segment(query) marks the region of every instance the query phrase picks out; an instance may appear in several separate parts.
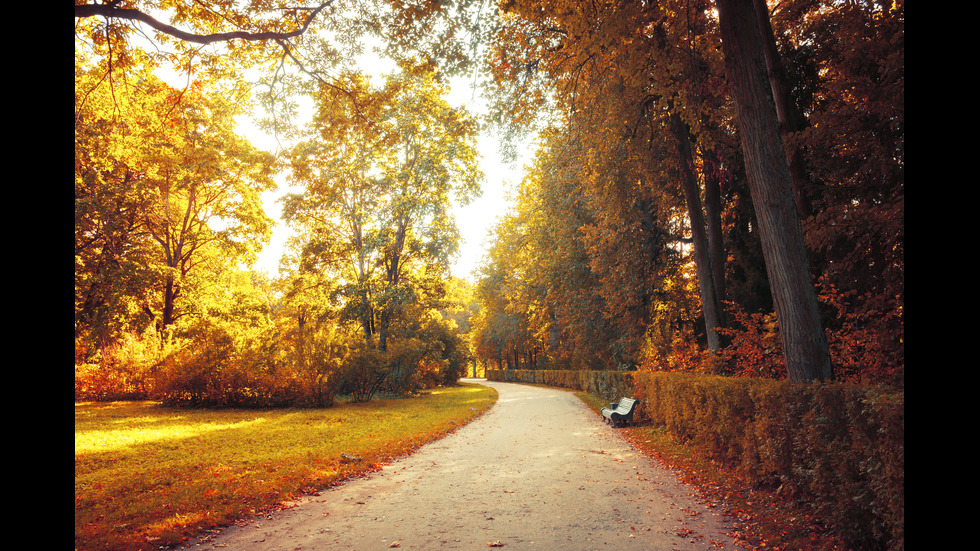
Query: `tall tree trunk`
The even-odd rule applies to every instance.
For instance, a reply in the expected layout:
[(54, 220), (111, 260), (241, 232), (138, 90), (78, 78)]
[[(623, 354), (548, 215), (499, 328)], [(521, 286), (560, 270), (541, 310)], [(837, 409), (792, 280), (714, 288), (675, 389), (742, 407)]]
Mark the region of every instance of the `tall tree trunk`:
[(305, 328), (307, 320), (307, 305), (303, 304), (299, 308), (296, 315), (298, 328), (297, 351), (297, 360), (298, 366), (301, 372), (305, 372), (306, 368), (305, 343)]
[(796, 382), (832, 379), (832, 371), (827, 342), (821, 325), (815, 293), (810, 275), (800, 222), (792, 192), (788, 167), (781, 139), (753, 0), (716, 0), (728, 77), (734, 93), (737, 116), (750, 191), (760, 228), (761, 241), (772, 292), (790, 380)]
[(161, 328), (164, 329), (174, 323), (175, 301), (178, 291), (172, 278), (168, 277), (164, 289), (164, 302), (162, 312)]
[[(715, 153), (711, 152), (712, 158), (704, 159), (704, 180), (705, 212), (707, 224), (707, 236), (715, 293), (719, 306), (726, 298), (725, 263), (727, 259), (723, 238), (721, 219), (722, 208), (721, 201), (720, 183), (718, 173), (718, 163)], [(725, 327), (725, 318), (720, 313), (721, 323)]]
[[(774, 102), (782, 136), (803, 129), (803, 124), (800, 116), (791, 104), (785, 69), (779, 56), (766, 0), (754, 0), (756, 17), (762, 42)], [(786, 148), (787, 163), (795, 202), (800, 217), (805, 218), (811, 215), (810, 203), (806, 193), (807, 184), (803, 164), (802, 153), (799, 147)]]
[(378, 351), (383, 352), (381, 353), (387, 352), (387, 344), (388, 332), (390, 317), (388, 311), (385, 310), (380, 313), (378, 327)]
[(362, 223), (356, 221), (351, 223), (351, 230), (354, 237), (353, 244), (358, 256), (358, 290), (360, 305), (360, 316), (365, 342), (369, 342), (374, 332), (374, 321), (373, 310), (369, 301), (367, 283), (368, 276), (367, 271), (364, 248)]
[(367, 296), (367, 292), (363, 287), (360, 291), (361, 319), (362, 330), (364, 335), (365, 342), (369, 342), (373, 333), (373, 313)]
[[(396, 230), (395, 241), (391, 249), (388, 261), (388, 269), (387, 278), (388, 290), (396, 289), (400, 281), (400, 265), (401, 255), (403, 251), (409, 222), (407, 215), (403, 215), (398, 221)], [(387, 352), (387, 342), (390, 324), (393, 318), (397, 304), (393, 304), (391, 297), (387, 297), (385, 305), (378, 317), (378, 324), (377, 331), (379, 338), (378, 351)]]
[(670, 117), (672, 131), (677, 142), (679, 161), (682, 175), (681, 179), (689, 214), (694, 245), (695, 263), (697, 274), (709, 351), (716, 354), (721, 352), (720, 338), (717, 330), (721, 325), (720, 304), (716, 291), (706, 229), (706, 224), (701, 201), (699, 188), (693, 164), (693, 156), (687, 126), (675, 112)]

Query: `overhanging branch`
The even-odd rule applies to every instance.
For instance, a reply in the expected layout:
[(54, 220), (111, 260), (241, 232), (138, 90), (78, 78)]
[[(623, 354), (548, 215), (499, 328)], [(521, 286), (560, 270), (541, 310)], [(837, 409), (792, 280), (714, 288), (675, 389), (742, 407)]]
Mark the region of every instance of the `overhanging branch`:
[(334, 2), (330, 0), (310, 10), (310, 14), (300, 28), (289, 32), (258, 32), (240, 31), (220, 33), (200, 34), (184, 31), (173, 26), (162, 22), (137, 9), (117, 7), (113, 4), (91, 4), (75, 5), (75, 18), (95, 17), (100, 16), (109, 19), (123, 19), (142, 22), (156, 30), (184, 41), (201, 44), (207, 44), (238, 39), (253, 41), (272, 40), (284, 40), (302, 35), (319, 12)]

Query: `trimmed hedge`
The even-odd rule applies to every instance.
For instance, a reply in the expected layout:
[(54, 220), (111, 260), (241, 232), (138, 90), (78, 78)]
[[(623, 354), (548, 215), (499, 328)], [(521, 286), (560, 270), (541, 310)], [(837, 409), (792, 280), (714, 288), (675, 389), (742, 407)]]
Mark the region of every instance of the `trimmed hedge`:
[(887, 391), (882, 388), (838, 383), (791, 384), (787, 382), (669, 373), (640, 373), (635, 377), (635, 393), (643, 405), (642, 416), (656, 425), (665, 426), (677, 439), (696, 447), (711, 458), (736, 469), (750, 481), (761, 484), (780, 484), (792, 489), (804, 500), (812, 505), (840, 536), (858, 549), (904, 549), (904, 391)]
[(548, 371), (488, 371), (488, 380), (544, 384), (589, 392), (611, 402), (625, 395), (641, 400), (636, 419), (665, 427), (676, 439), (698, 449), (704, 455), (735, 470), (749, 482), (762, 485), (781, 485), (815, 508), (832, 529), (856, 549), (904, 549), (904, 391), (841, 383), (819, 383), (796, 385), (781, 381), (660, 372)]
[(633, 395), (633, 376), (636, 372), (608, 371), (565, 370), (491, 370), (487, 369), (486, 378), (491, 381), (539, 384), (587, 392), (610, 402), (617, 402), (621, 397)]

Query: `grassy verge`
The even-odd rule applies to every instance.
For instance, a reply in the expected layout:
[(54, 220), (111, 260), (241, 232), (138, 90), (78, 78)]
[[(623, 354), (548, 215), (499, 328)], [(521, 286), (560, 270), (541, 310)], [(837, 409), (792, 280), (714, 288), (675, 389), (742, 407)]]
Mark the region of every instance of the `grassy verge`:
[[(781, 495), (778, 489), (754, 487), (743, 482), (735, 472), (704, 457), (696, 448), (678, 442), (665, 429), (646, 424), (617, 429), (639, 450), (679, 473), (685, 481), (700, 489), (705, 499), (713, 506), (724, 507), (724, 512), (736, 521), (736, 526), (731, 534), (742, 548), (805, 551), (838, 551), (845, 548), (837, 538), (825, 531), (809, 510)], [(577, 396), (598, 414), (609, 403), (586, 392), (576, 392)]]
[[(484, 412), (496, 401), (496, 391), (487, 387), (466, 384), (429, 391), (421, 397), (348, 404), (327, 409), (279, 410), (190, 410), (166, 408), (151, 402), (84, 403), (75, 405), (75, 547), (77, 551), (151, 549), (173, 545), (203, 531), (279, 505), (295, 497), (374, 470), (389, 461), (441, 437)], [(360, 460), (345, 459), (342, 453)]]

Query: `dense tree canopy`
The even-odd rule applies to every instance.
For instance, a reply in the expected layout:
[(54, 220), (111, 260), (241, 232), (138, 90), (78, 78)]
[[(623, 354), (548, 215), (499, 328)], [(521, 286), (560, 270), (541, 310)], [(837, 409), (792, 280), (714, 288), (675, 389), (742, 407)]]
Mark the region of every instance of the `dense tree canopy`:
[(186, 91), (175, 90), (146, 72), (115, 75), (109, 85), (93, 85), (102, 75), (79, 66), (76, 70), (76, 225), (76, 336), (91, 329), (105, 338), (105, 332), (155, 323), (161, 332), (192, 309), (181, 306), (180, 299), (200, 291), (200, 286), (232, 260), (247, 265), (269, 236), (272, 221), (261, 206), (260, 193), (275, 186), (271, 178), (274, 157), (257, 150), (236, 134), (234, 117), (241, 112), (235, 97), (205, 83)]
[[(578, 281), (576, 298), (557, 299), (549, 307), (557, 311), (595, 296), (588, 320), (631, 321), (592, 345), (612, 351), (634, 350), (627, 360), (608, 358), (606, 364), (714, 370), (753, 375), (787, 375), (795, 381), (829, 377), (828, 351), (838, 377), (898, 381), (903, 367), (902, 321), (903, 283), (891, 276), (903, 274), (904, 120), (904, 3), (781, 2), (770, 12), (763, 2), (705, 2), (605, 3), (516, 0), (506, 3), (488, 60), (495, 76), (495, 115), (518, 135), (534, 118), (570, 138), (542, 141), (540, 159), (562, 156), (561, 166), (539, 172), (524, 184), (539, 201), (564, 210), (552, 219), (579, 239), (578, 272), (566, 266), (534, 270), (533, 280)], [(684, 301), (658, 290), (689, 289), (694, 284), (700, 327), (693, 325)], [(529, 246), (539, 228), (523, 230), (508, 218), (506, 239)], [(490, 250), (487, 278), (512, 260)], [(649, 228), (645, 243), (662, 242), (651, 250), (623, 240)], [(649, 269), (628, 263), (634, 252), (649, 251)], [(752, 358), (770, 358), (778, 348), (787, 360), (773, 367)], [(550, 246), (524, 253), (528, 259), (552, 254)], [(517, 203), (516, 221), (537, 208)], [(554, 317), (543, 325), (564, 330), (571, 326)], [(569, 275), (585, 271), (608, 287)], [(857, 215), (877, 227), (857, 229)], [(629, 303), (648, 313), (630, 318)], [(857, 263), (853, 252), (874, 260), (869, 264)], [(658, 275), (632, 286), (644, 272)], [(555, 202), (554, 193), (576, 200)], [(698, 339), (710, 354), (701, 358)]]

